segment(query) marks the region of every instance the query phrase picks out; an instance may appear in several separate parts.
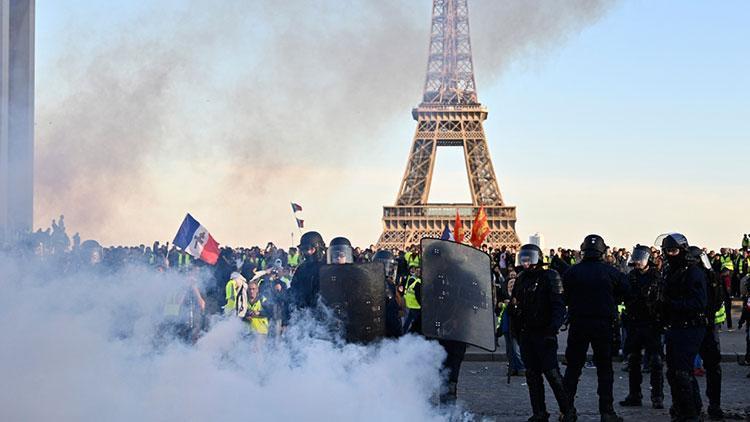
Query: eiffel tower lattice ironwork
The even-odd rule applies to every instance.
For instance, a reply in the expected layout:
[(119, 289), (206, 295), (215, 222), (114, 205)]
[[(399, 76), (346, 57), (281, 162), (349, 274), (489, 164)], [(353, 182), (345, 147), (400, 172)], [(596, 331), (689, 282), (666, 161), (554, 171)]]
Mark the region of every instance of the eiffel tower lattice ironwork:
[[(505, 205), (497, 182), (482, 124), (487, 117), (487, 109), (478, 102), (472, 61), (467, 0), (433, 0), (432, 22), (428, 64), (422, 103), (411, 112), (417, 126), (405, 171), (395, 206), (384, 206), (383, 223), (384, 228), (377, 244), (379, 248), (401, 248), (418, 243), (424, 237), (439, 237), (446, 225), (453, 227), (456, 212), (460, 213), (468, 241), (471, 224), (481, 205), (486, 209), (490, 233), (484, 242), (495, 249), (501, 246), (519, 246), (519, 240), (515, 230), (516, 208)], [(427, 204), (436, 156), (437, 147), (463, 147), (472, 201), (472, 204)]]

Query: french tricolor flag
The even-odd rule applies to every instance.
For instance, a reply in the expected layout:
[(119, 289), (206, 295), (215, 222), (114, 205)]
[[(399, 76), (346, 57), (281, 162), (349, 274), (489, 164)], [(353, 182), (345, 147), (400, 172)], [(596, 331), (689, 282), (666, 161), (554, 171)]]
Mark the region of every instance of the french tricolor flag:
[(203, 226), (188, 213), (182, 223), (174, 239), (173, 244), (179, 247), (192, 256), (200, 259), (212, 265), (216, 264), (219, 254), (219, 245), (213, 238), (205, 227)]

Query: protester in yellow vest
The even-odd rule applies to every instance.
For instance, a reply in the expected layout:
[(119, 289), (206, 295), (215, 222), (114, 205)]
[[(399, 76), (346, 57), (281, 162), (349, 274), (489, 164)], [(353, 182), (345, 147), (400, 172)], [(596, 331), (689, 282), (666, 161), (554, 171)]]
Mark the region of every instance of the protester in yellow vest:
[(719, 326), (725, 322), (726, 320), (726, 311), (725, 307), (722, 306), (716, 313), (715, 315), (715, 319), (714, 323)]
[(225, 295), (226, 303), (223, 309), (225, 315), (237, 315), (237, 298), (241, 291), (246, 287), (247, 281), (239, 272), (233, 272), (230, 277), (230, 279), (227, 283), (225, 289)]
[(251, 333), (267, 335), (269, 326), (268, 319), (268, 312), (264, 309), (265, 297), (259, 296), (259, 287), (256, 281), (251, 281), (247, 283), (246, 296), (246, 302), (247, 306), (246, 311), (244, 314), (244, 319), (248, 322)]
[(404, 301), (408, 310), (407, 316), (404, 323), (403, 332), (406, 333), (411, 331), (413, 332), (417, 330), (421, 317), (421, 306), (419, 302), (418, 297), (421, 291), (421, 268), (418, 266), (410, 266), (410, 274), (405, 283)]
[(734, 264), (731, 255), (730, 255), (728, 250), (727, 250), (723, 248), (721, 250), (720, 263), (721, 261), (721, 269), (722, 271), (726, 269), (727, 270), (731, 272), (734, 271)]
[(300, 255), (295, 247), (291, 247), (288, 254), (287, 259), (288, 266), (295, 268), (299, 266), (300, 256)]

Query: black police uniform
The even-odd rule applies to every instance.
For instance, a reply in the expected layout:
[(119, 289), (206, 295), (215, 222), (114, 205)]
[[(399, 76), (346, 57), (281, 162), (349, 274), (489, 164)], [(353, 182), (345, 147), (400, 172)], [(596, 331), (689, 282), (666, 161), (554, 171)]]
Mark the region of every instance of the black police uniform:
[(317, 260), (309, 259), (302, 263), (295, 272), (290, 284), (289, 293), (289, 301), (292, 306), (296, 308), (312, 308), (317, 305), (320, 283), (319, 272), (323, 262)]
[(641, 368), (643, 349), (648, 359), (647, 364), (650, 370), (651, 400), (655, 408), (663, 408), (663, 363), (662, 324), (659, 317), (660, 297), (663, 287), (662, 275), (654, 267), (650, 267), (644, 274), (635, 268), (628, 275), (629, 293), (624, 297), (625, 309), (623, 316), (623, 324), (627, 331), (624, 348), (624, 352), (627, 356), (629, 368), (629, 396), (619, 404), (627, 406), (640, 405), (642, 396), (641, 391), (642, 373)]
[[(711, 296), (711, 291), (717, 290), (708, 288), (707, 293), (706, 324), (704, 336), (699, 348), (699, 354), (702, 358), (705, 371), (706, 383), (706, 395), (709, 401), (708, 412), (709, 416), (717, 418), (721, 418), (724, 416), (721, 407), (721, 384), (722, 380), (721, 361), (721, 356), (719, 334), (719, 326), (715, 324), (715, 314), (719, 307), (723, 306), (722, 298), (716, 298), (709, 300)], [(716, 279), (712, 279), (711, 270), (697, 266), (703, 270), (710, 287), (710, 283), (721, 283), (721, 280)], [(700, 395), (697, 395), (697, 403), (698, 409), (702, 409), (702, 403)]]
[(568, 308), (569, 320), (569, 330), (566, 353), (567, 367), (563, 378), (572, 404), (574, 403), (577, 387), (585, 361), (589, 344), (593, 350), (593, 360), (597, 370), (599, 406), (601, 416), (614, 416), (613, 401), (613, 386), (612, 351), (617, 312), (616, 305), (628, 291), (625, 275), (615, 268), (603, 262), (599, 258), (585, 257), (580, 263), (572, 266), (563, 276), (564, 296)]
[(700, 409), (697, 402), (700, 398), (697, 382), (693, 374), (694, 361), (706, 332), (706, 318), (705, 313), (707, 301), (706, 289), (707, 281), (705, 272), (697, 264), (687, 263), (684, 259), (680, 261), (672, 260), (666, 268), (665, 277), (665, 314), (668, 327), (665, 338), (666, 342), (667, 379), (672, 390), (673, 411), (677, 421), (700, 420)]
[(544, 374), (556, 398), (562, 415), (573, 420), (572, 408), (564, 386), (557, 359), (557, 334), (564, 320), (565, 311), (562, 282), (557, 271), (538, 268), (531, 268), (521, 272), (517, 278), (512, 291), (510, 312), (511, 318), (511, 328), (519, 340), (521, 356), (526, 369), (526, 377), (533, 414), (531, 420), (546, 420), (549, 416), (546, 410), (543, 379)]

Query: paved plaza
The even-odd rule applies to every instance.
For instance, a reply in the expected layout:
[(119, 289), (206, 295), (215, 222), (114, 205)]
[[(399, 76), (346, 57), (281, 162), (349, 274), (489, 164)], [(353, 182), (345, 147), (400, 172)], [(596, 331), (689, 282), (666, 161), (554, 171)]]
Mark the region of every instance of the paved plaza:
[[(530, 415), (530, 407), (527, 386), (523, 377), (511, 377), (511, 383), (507, 384), (505, 362), (465, 362), (462, 367), (458, 393), (459, 401), (467, 410), (475, 415), (477, 420), (488, 421), (525, 421)], [(738, 414), (747, 415), (750, 407), (750, 378), (746, 377), (750, 368), (740, 366), (735, 363), (725, 363), (721, 366), (723, 371), (722, 394), (722, 406), (725, 411), (730, 410)], [(642, 387), (644, 398), (644, 406), (639, 408), (624, 408), (616, 404), (627, 395), (627, 374), (619, 370), (620, 365), (616, 363), (614, 391), (616, 411), (627, 420), (654, 421), (669, 421), (668, 409), (671, 403), (671, 395), (665, 379), (665, 410), (655, 410), (650, 407), (649, 397), (648, 374)], [(584, 369), (576, 401), (580, 421), (598, 421), (598, 399), (596, 393), (596, 369)], [(556, 420), (558, 413), (557, 405), (549, 388), (545, 383), (547, 407), (552, 416), (549, 420)], [(707, 404), (705, 393), (705, 377), (698, 377), (704, 403), (704, 411)], [(560, 370), (566, 370), (563, 365)], [(750, 420), (745, 415), (744, 420)]]

